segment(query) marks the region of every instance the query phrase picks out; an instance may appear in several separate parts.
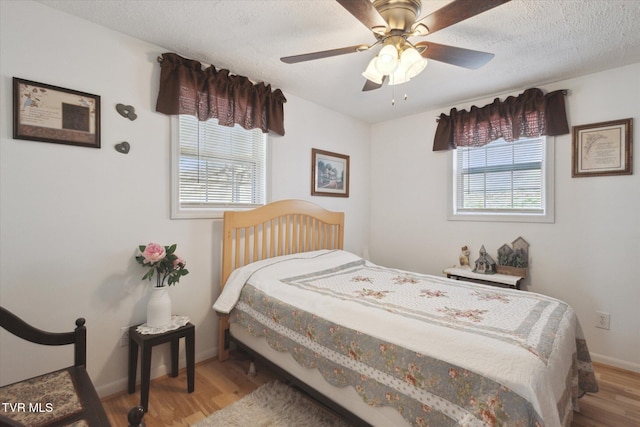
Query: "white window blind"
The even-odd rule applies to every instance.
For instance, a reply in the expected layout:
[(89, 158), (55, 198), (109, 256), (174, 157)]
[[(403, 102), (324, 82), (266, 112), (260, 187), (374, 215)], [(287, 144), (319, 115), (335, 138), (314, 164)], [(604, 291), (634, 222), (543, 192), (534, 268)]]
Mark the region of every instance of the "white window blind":
[(259, 129), (247, 130), (238, 125), (233, 127), (221, 126), (215, 118), (201, 123), (194, 116), (180, 115), (177, 121), (178, 127), (177, 138), (179, 142), (178, 157), (178, 203), (180, 212), (254, 207), (265, 203), (266, 195), (266, 135)]
[(453, 216), (473, 215), (478, 216), (501, 216), (548, 217), (550, 211), (547, 181), (550, 175), (546, 173), (547, 162), (546, 137), (522, 139), (512, 142), (506, 142), (500, 139), (481, 147), (459, 147), (454, 151), (453, 180)]

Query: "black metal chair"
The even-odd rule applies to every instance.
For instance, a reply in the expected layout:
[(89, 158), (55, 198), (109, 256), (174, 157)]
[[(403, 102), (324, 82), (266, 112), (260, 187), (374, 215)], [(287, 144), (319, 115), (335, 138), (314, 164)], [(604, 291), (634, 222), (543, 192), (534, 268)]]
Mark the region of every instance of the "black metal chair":
[[(78, 318), (75, 323), (76, 327), (73, 331), (61, 333), (44, 331), (27, 323), (3, 307), (0, 307), (0, 326), (9, 332), (25, 340), (35, 343), (49, 346), (74, 345), (74, 364), (61, 370), (1, 387), (0, 391), (7, 388), (18, 389), (28, 383), (32, 389), (37, 389), (38, 380), (50, 374), (68, 372), (71, 378), (77, 398), (81, 405), (81, 409), (55, 419), (48, 425), (53, 426), (64, 425), (82, 420), (92, 427), (110, 426), (111, 425), (92, 382), (86, 370), (86, 330), (84, 318)], [(0, 412), (0, 425), (17, 426), (25, 426), (13, 417), (11, 413), (6, 411), (7, 405), (3, 405)], [(140, 415), (140, 408), (134, 406), (129, 413), (129, 421), (135, 425), (143, 425)], [(59, 405), (54, 402), (46, 402), (50, 404), (45, 412), (54, 412)], [(16, 404), (37, 403), (39, 402), (21, 402), (17, 401)]]

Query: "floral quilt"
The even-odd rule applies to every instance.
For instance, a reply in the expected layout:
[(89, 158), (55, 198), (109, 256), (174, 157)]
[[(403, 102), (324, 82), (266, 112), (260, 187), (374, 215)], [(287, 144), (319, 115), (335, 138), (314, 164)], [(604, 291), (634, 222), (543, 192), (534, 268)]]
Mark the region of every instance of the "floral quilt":
[[(318, 369), (328, 382), (336, 386), (352, 385), (367, 403), (374, 406), (388, 405), (398, 410), (409, 424), (419, 426), (479, 425), (550, 426), (569, 425), (578, 391), (598, 391), (588, 352), (579, 324), (571, 307), (559, 300), (528, 292), (501, 289), (381, 267), (349, 254), (332, 251), (303, 260), (287, 258), (264, 263), (239, 276), (241, 284), (231, 319), (256, 336), (264, 336), (273, 349), (289, 352), (302, 366)], [(272, 294), (275, 288), (283, 295)]]
[(554, 335), (563, 316), (568, 309), (568, 305), (554, 299), (538, 298), (533, 293), (507, 294), (496, 292), (496, 288), (472, 286), (453, 286), (449, 280), (369, 265), (362, 259), (327, 271), (321, 271), (301, 276), (282, 279), (283, 283), (320, 293), (326, 293), (337, 297), (431, 323), (488, 336), (523, 347), (546, 362), (552, 349)]

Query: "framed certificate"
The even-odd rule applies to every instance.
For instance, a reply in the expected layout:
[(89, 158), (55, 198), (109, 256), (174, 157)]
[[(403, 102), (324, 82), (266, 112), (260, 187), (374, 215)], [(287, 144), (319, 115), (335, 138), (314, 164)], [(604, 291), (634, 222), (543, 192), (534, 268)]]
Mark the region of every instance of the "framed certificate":
[(572, 161), (573, 165), (572, 173), (573, 177), (616, 175), (625, 175), (632, 174), (632, 118), (625, 119), (591, 124), (573, 127)]

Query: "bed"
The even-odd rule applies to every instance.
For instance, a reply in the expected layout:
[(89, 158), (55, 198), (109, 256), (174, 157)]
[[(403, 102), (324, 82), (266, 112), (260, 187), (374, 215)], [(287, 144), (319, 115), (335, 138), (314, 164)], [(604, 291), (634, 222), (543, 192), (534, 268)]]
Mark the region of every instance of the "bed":
[(220, 317), (219, 359), (227, 359), (230, 340), (251, 353), (264, 358), (327, 405), (347, 415), (354, 424), (382, 426), (465, 425), (569, 426), (580, 394), (598, 391), (587, 346), (577, 317), (569, 305), (551, 297), (518, 290), (496, 288), (473, 283), (382, 267), (343, 250), (344, 214), (327, 210), (307, 201), (283, 200), (249, 211), (225, 212), (224, 223), (222, 276), (223, 290), (213, 307)]

